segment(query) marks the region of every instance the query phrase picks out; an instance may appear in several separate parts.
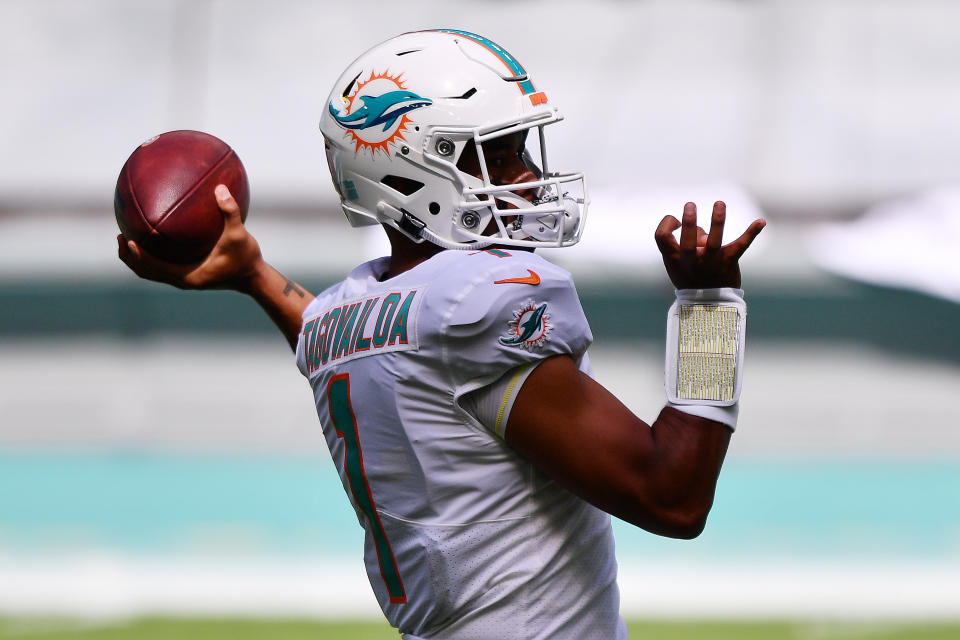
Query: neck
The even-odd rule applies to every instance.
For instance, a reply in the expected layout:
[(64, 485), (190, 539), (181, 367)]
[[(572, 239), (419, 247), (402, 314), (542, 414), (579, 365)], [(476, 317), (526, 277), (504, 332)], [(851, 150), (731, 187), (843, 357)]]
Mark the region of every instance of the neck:
[(397, 276), (414, 267), (440, 252), (442, 248), (429, 242), (415, 243), (399, 232), (391, 227), (383, 225), (391, 245), (390, 267), (384, 278)]

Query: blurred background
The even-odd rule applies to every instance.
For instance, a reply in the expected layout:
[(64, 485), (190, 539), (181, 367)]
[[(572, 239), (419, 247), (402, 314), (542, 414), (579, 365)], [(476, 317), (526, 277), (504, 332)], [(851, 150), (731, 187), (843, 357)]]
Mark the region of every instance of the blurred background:
[(750, 327), (741, 415), (706, 532), (694, 542), (668, 541), (615, 522), (625, 616), (960, 620), (960, 423), (955, 405), (960, 382), (960, 266), (960, 126), (960, 4), (947, 0), (476, 1), (332, 2), (241, 0), (0, 0), (0, 538), (0, 616), (122, 617), (154, 614), (378, 618), (379, 613), (362, 569), (362, 532), (337, 479), (314, 413), (311, 394), (283, 340), (253, 303), (236, 294), (184, 292), (138, 280), (117, 260), (112, 195), (120, 167), (139, 142), (162, 131), (199, 128), (228, 141), (247, 166), (253, 196), (248, 224), (277, 268), (316, 291), (384, 248), (378, 233), (348, 229), (330, 185), (317, 124), (332, 83), (351, 60), (382, 39), (417, 28), (456, 27), (484, 34), (514, 53), (567, 119), (547, 131), (552, 167), (585, 170), (593, 199), (584, 242), (549, 256), (573, 272), (596, 337), (592, 355), (597, 377), (647, 421), (662, 407), (663, 319), (672, 294), (651, 238), (657, 222), (693, 199), (705, 214), (717, 198), (728, 202), (730, 234), (762, 215), (770, 224), (742, 261)]

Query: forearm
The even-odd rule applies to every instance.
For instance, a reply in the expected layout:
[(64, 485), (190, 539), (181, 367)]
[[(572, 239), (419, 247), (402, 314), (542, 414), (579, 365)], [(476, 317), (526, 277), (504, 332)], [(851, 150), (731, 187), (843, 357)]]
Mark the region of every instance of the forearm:
[(314, 297), (302, 287), (279, 272), (266, 262), (261, 260), (241, 290), (255, 300), (271, 319), (285, 337), (291, 349), (295, 350), (302, 322), (302, 313)]
[(547, 359), (535, 368), (519, 391), (508, 420), (506, 442), (554, 480), (606, 512), (659, 535), (683, 538), (695, 537), (702, 528), (712, 503), (718, 474), (730, 440), (729, 427), (666, 407), (650, 427), (595, 381), (580, 372), (571, 358), (561, 356)]
[(625, 429), (605, 443), (601, 450), (607, 452), (601, 474), (602, 479), (593, 489), (591, 501), (615, 516), (658, 535), (687, 539), (697, 537), (702, 531), (713, 503), (718, 478), (729, 443), (731, 430), (720, 423), (683, 413), (665, 406), (650, 427), (639, 422), (627, 434)]
[(680, 537), (693, 537), (702, 530), (713, 502), (717, 482), (731, 437), (731, 430), (724, 424), (678, 411), (666, 406), (651, 426), (650, 433), (655, 464), (651, 472), (651, 483), (654, 487), (662, 514), (661, 519), (667, 522), (672, 521), (677, 532), (665, 534)]

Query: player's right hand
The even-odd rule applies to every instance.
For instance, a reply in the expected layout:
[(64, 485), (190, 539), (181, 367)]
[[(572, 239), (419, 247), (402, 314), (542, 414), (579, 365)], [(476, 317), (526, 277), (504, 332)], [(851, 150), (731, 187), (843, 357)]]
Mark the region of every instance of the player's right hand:
[(186, 265), (166, 262), (148, 253), (134, 241), (126, 239), (122, 234), (117, 236), (119, 258), (138, 276), (148, 280), (166, 283), (182, 289), (232, 289), (245, 292), (249, 287), (250, 281), (264, 264), (258, 243), (243, 225), (239, 206), (225, 185), (218, 185), (215, 191), (218, 205), (224, 217), (224, 229), (217, 243), (208, 256), (198, 263)]
[[(726, 245), (722, 245), (722, 239), (726, 210), (724, 202), (718, 201), (714, 204), (709, 233), (697, 225), (696, 205), (692, 202), (685, 203), (682, 222), (672, 215), (665, 216), (656, 229), (655, 238), (669, 277), (677, 289), (700, 289), (724, 287), (741, 288), (741, 276), (738, 260), (766, 225), (766, 221), (761, 218), (755, 219), (740, 236)], [(678, 227), (681, 231), (679, 243), (673, 234)]]

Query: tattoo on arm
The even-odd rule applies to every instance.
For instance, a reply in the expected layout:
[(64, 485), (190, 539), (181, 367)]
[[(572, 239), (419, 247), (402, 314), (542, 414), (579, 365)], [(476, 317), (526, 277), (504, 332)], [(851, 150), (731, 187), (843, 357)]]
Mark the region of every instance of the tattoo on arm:
[(305, 293), (296, 283), (289, 279), (286, 279), (286, 285), (282, 293), (285, 296), (289, 296), (291, 291), (297, 294), (301, 298), (305, 297)]

